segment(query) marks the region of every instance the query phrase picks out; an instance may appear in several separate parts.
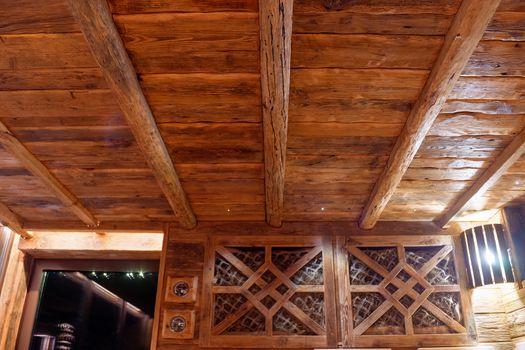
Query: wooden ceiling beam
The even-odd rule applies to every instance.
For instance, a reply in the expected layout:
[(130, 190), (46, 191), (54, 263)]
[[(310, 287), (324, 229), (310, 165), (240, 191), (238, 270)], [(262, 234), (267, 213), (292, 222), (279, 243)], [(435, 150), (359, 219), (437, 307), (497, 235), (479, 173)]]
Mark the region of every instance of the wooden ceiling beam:
[(444, 41), (441, 51), (423, 89), (414, 105), (401, 133), (397, 140), (387, 164), (374, 187), (360, 219), (360, 228), (369, 229), (374, 227), (409, 167), (424, 139), (467, 63), (482, 37), (489, 22), (493, 16), (499, 4), (500, 0), (463, 0)]
[(78, 22), (96, 60), (101, 68), (106, 79), (115, 94), (116, 98), (132, 132), (149, 165), (152, 169), (159, 185), (175, 213), (184, 227), (193, 228), (196, 224), (196, 220), (173, 164), (170, 155), (162, 138), (151, 110), (138, 81), (136, 72), (130, 59), (112, 18), (112, 14), (106, 0), (69, 0), (69, 4)]
[(24, 229), (20, 219), (17, 214), (16, 214), (4, 204), (0, 202), (0, 223), (15, 232), (22, 236), (22, 237), (28, 239), (33, 236)]
[(461, 215), (464, 211), (468, 209), (472, 202), (478, 198), (497, 182), (502, 175), (525, 153), (525, 129), (520, 132), (506, 148), (496, 157), (496, 161), (489, 166), (467, 191), (463, 192), (455, 204), (440, 216), (436, 221), (441, 227), (445, 227), (451, 221)]
[(281, 226), (283, 218), (285, 169), (288, 121), (288, 113), (290, 82), (291, 47), (293, 0), (259, 0), (260, 33), (261, 77), (264, 142), (265, 176), (266, 210), (266, 222), (275, 227)]
[(33, 175), (41, 179), (57, 198), (83, 222), (88, 225), (94, 227), (100, 223), (94, 216), (81, 202), (73, 193), (69, 190), (50, 172), (48, 168), (33, 155), (11, 132), (1, 121), (0, 123), (0, 143), (3, 147), (20, 161), (26, 169), (30, 171)]

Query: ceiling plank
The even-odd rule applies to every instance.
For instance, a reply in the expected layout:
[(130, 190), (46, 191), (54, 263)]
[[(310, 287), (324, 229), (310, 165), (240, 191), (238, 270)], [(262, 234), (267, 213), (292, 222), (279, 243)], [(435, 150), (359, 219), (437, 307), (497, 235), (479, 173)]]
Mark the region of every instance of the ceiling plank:
[(29, 239), (33, 236), (25, 230), (22, 226), (21, 219), (4, 204), (0, 202), (0, 223), (3, 225), (9, 227), (13, 231), (19, 234), (24, 238)]
[(153, 170), (158, 183), (175, 213), (184, 227), (193, 228), (196, 224), (196, 219), (181, 184), (168, 151), (159, 131), (152, 113), (137, 79), (137, 75), (113, 21), (111, 13), (106, 0), (69, 0), (69, 3), (95, 58), (100, 66), (109, 85), (115, 93), (118, 102), (131, 130), (149, 165)]
[(290, 89), (290, 72), (293, 0), (259, 0), (261, 59), (261, 81), (263, 114), (266, 205), (266, 222), (272, 226), (281, 226), (283, 217), (285, 168), (287, 140), (289, 95)]
[(29, 150), (20, 142), (2, 122), (0, 122), (0, 143), (4, 148), (18, 159), (23, 165), (27, 169), (35, 176), (41, 179), (44, 183), (66, 207), (76, 214), (76, 216), (86, 224), (90, 226), (96, 226), (100, 223), (94, 216), (71, 191), (66, 188)]
[(523, 129), (503, 151), (498, 156), (495, 162), (490, 165), (481, 175), (468, 190), (463, 193), (452, 207), (445, 212), (436, 220), (441, 227), (445, 227), (451, 221), (463, 213), (473, 201), (487, 191), (490, 187), (496, 183), (499, 179), (525, 152), (525, 129)]
[(500, 0), (464, 0), (461, 5), (447, 34), (446, 38), (438, 58), (424, 87), (417, 100), (395, 145), (388, 162), (374, 188), (360, 218), (360, 227), (364, 229), (371, 229), (376, 224), (416, 154), (430, 128), (441, 109), (485, 31), (499, 4)]

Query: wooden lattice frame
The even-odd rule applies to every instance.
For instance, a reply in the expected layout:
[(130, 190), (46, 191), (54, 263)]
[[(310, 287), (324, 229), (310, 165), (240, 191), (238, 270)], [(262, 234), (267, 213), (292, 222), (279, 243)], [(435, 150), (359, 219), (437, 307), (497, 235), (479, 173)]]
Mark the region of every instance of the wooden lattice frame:
[[(255, 239), (251, 237), (233, 237), (211, 237), (208, 245), (206, 266), (203, 284), (203, 305), (201, 332), (201, 345), (213, 347), (271, 347), (286, 343), (286, 347), (314, 347), (335, 345), (335, 300), (333, 272), (332, 240), (313, 236), (297, 237), (272, 237)], [(324, 321), (321, 325), (290, 300), (294, 295), (307, 293), (322, 294), (324, 298)], [(247, 279), (242, 281), (241, 285), (214, 285), (214, 275), (217, 256), (223, 258)], [(322, 257), (323, 283), (314, 285), (296, 285), (292, 280), (294, 275), (321, 254)], [(230, 334), (226, 331), (253, 309), (264, 316), (264, 330), (243, 335)], [(309, 329), (308, 335), (284, 334), (274, 333), (274, 316), (283, 310)], [(242, 304), (218, 323), (214, 314), (216, 295), (240, 295), (244, 297)], [(272, 249), (285, 249), (288, 248), (307, 248), (307, 252), (283, 271), (272, 262)], [(250, 267), (233, 254), (231, 247), (262, 247), (264, 251), (264, 260), (258, 268)], [(275, 302), (271, 307), (264, 306), (264, 300), (270, 296)], [(268, 270), (275, 278), (268, 283), (263, 277)], [(285, 291), (277, 291), (282, 285), (286, 286)], [(257, 292), (249, 291), (253, 286), (257, 288)]]
[[(383, 236), (373, 237), (339, 238), (337, 252), (337, 274), (343, 277), (338, 283), (341, 301), (343, 305), (342, 309), (343, 344), (349, 346), (401, 346), (442, 345), (463, 345), (472, 344), (475, 332), (471, 320), (471, 311), (463, 273), (456, 273), (464, 268), (463, 261), (459, 253), (461, 249), (454, 249), (453, 238), (448, 236), (428, 238), (423, 238), (412, 236), (401, 236), (394, 239)], [(451, 330), (451, 333), (415, 334), (412, 318), (421, 306), (440, 322)], [(444, 285), (433, 285), (424, 278), (449, 254), (454, 258), (455, 282)], [(436, 293), (458, 293), (462, 322), (457, 321), (428, 299)], [(367, 334), (376, 322), (393, 310), (402, 316), (405, 323), (399, 326), (404, 329), (402, 333), (381, 333)], [(378, 295), (380, 300), (366, 318), (355, 325), (353, 302), (357, 293)], [(351, 259), (356, 259), (380, 277), (380, 282), (374, 279), (374, 284), (351, 285)], [(410, 247), (421, 247), (425, 248), (434, 246), (440, 248), (429, 260), (416, 269), (407, 262), (405, 248)], [(387, 268), (363, 252), (362, 248), (380, 248), (393, 248), (397, 254), (398, 261)], [(408, 307), (403, 304), (403, 299), (407, 297), (413, 301)], [(405, 274), (405, 280), (397, 277), (401, 272)]]

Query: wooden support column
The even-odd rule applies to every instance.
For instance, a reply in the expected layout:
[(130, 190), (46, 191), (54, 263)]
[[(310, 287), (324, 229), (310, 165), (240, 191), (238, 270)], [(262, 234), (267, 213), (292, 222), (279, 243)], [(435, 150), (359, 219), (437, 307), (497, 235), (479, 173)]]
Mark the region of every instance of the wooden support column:
[(270, 225), (279, 227), (282, 223), (284, 199), (285, 164), (287, 141), (288, 113), (290, 81), (291, 42), (292, 28), (293, 0), (259, 0), (261, 59), (261, 79), (264, 135), (265, 179), (266, 205), (266, 220)]
[(25, 230), (22, 226), (20, 218), (13, 212), (4, 204), (0, 202), (0, 223), (8, 227), (13, 231), (19, 234), (24, 238), (28, 239), (33, 236)]
[(26, 147), (20, 142), (2, 122), (0, 122), (0, 144), (20, 161), (26, 169), (30, 171), (33, 175), (39, 177), (44, 183), (65, 206), (76, 214), (76, 216), (86, 224), (93, 227), (99, 224), (98, 220), (91, 213), (72, 192), (65, 187)]
[(412, 110), (400, 135), (397, 140), (392, 153), (384, 170), (375, 186), (360, 218), (360, 226), (365, 229), (370, 229), (376, 224), (416, 154), (420, 146), (451, 91), (485, 31), (499, 4), (500, 0), (463, 0), (448, 33), (438, 58), (425, 85)]
[(453, 206), (444, 213), (441, 216), (437, 221), (441, 227), (445, 226), (451, 221), (465, 211), (469, 206), (472, 201), (479, 197), (493, 185), (494, 185), (501, 176), (525, 153), (525, 128), (513, 140), (496, 159), (496, 161), (488, 168), (481, 175), (468, 190), (463, 193)]
[(115, 94), (120, 107), (136, 140), (155, 176), (163, 192), (182, 225), (187, 228), (193, 228), (196, 224), (196, 220), (176, 172), (169, 153), (160, 134), (151, 110), (147, 102), (140, 85), (134, 68), (115, 25), (106, 0), (69, 0), (69, 4), (76, 18), (96, 60), (100, 66), (109, 85)]
[(7, 268), (5, 278), (2, 285), (0, 285), (0, 349), (7, 350), (15, 350), (20, 323), (24, 306), (24, 301), (27, 293), (28, 279), (24, 262), (24, 254), (18, 250), (18, 243), (21, 238), (16, 235), (12, 244), (7, 262)]

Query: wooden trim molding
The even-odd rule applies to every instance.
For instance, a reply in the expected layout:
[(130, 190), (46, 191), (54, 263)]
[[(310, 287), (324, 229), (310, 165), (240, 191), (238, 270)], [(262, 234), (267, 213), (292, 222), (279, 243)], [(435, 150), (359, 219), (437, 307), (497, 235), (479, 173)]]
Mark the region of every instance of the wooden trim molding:
[(293, 0), (259, 0), (261, 76), (262, 100), (264, 139), (265, 177), (266, 207), (266, 221), (273, 226), (280, 226), (282, 223), (284, 199), (285, 162), (287, 142), (288, 114), (290, 79), (291, 46), (292, 26)]
[(24, 145), (20, 142), (2, 122), (0, 122), (0, 144), (9, 152), (13, 155), (35, 176), (41, 179), (44, 183), (67, 208), (74, 212), (79, 219), (86, 224), (93, 227), (98, 225), (99, 221), (92, 214), (71, 191), (66, 188)]
[(120, 260), (124, 259), (135, 260), (154, 260), (159, 259), (161, 255), (163, 235), (160, 233), (131, 233), (127, 234), (119, 233), (107, 233), (102, 235), (90, 232), (34, 232), (34, 237), (30, 240), (24, 240), (20, 242), (19, 249), (29, 256), (39, 259), (101, 259), (105, 260), (114, 259)]
[(138, 81), (136, 72), (114, 23), (111, 12), (106, 0), (69, 0), (69, 4), (91, 49), (92, 53), (102, 70), (105, 77), (115, 96), (133, 134), (149, 165), (152, 169), (159, 185), (182, 225), (187, 228), (193, 228), (196, 224), (196, 219), (181, 184), (168, 151), (157, 126), (151, 110)]
[(361, 216), (360, 223), (361, 228), (368, 229), (374, 227), (410, 165), (425, 137), (472, 54), (482, 37), (489, 22), (493, 16), (501, 0), (463, 0), (461, 5), (447, 34), (446, 38), (438, 58), (422, 91), (417, 100), (395, 145), (387, 164), (375, 186)]
[(32, 235), (26, 231), (23, 227), (20, 219), (17, 214), (12, 211), (4, 204), (0, 202), (0, 223), (8, 227), (13, 231), (19, 234), (24, 238), (28, 239), (32, 237)]
[(503, 174), (525, 153), (525, 130), (524, 128), (502, 152), (496, 159), (496, 161), (489, 166), (467, 191), (462, 194), (453, 206), (444, 213), (441, 216), (437, 221), (439, 225), (443, 227), (460, 215), (469, 207), (473, 199), (477, 198), (480, 196), (496, 183)]
[(360, 229), (357, 222), (285, 222), (281, 227), (277, 228), (272, 227), (262, 222), (200, 222), (194, 230), (187, 230), (179, 225), (173, 224), (170, 225), (170, 232), (176, 232), (179, 237), (184, 237), (189, 238), (201, 235), (208, 236), (217, 234), (221, 235), (248, 236), (256, 237), (274, 235), (294, 236), (315, 235), (332, 236), (339, 235), (364, 236), (381, 236), (386, 243), (390, 237), (395, 240), (398, 235), (411, 235), (418, 239), (422, 235), (444, 236), (453, 235), (458, 235), (462, 231), (460, 227), (456, 225), (443, 229), (433, 222), (415, 222), (381, 221), (371, 230)]

